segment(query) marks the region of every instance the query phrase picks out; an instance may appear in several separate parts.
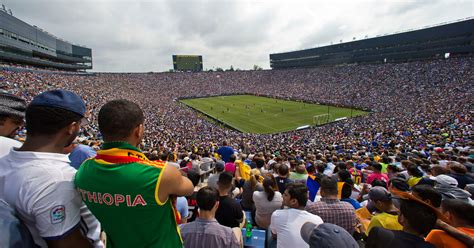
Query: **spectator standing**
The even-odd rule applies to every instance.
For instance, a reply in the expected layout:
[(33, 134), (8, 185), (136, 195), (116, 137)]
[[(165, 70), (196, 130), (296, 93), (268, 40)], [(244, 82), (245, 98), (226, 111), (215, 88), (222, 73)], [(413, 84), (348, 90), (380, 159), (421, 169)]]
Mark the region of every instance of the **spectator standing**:
[[(228, 142), (224, 140), (222, 144), (223, 146), (219, 148), (217, 152), (220, 157), (221, 157), (224, 162), (228, 163), (230, 158), (234, 153), (234, 151), (232, 147), (228, 146)], [(235, 162), (235, 159), (234, 160)]]
[(321, 163), (318, 167), (318, 171), (317, 173), (313, 163), (308, 163), (306, 166), (307, 174), (308, 172), (308, 177), (306, 183), (309, 193), (309, 200), (313, 202), (314, 202), (315, 199), (320, 187), (320, 179), (325, 175), (321, 172), (324, 171), (324, 165), (322, 164)]
[(189, 215), (189, 208), (187, 199), (185, 196), (181, 196), (176, 198), (176, 209), (179, 214), (180, 214), (180, 219), (179, 217), (180, 223), (177, 224), (183, 224), (187, 222), (187, 219)]
[(199, 214), (199, 208), (197, 205), (197, 200), (196, 200), (199, 182), (200, 182), (200, 175), (190, 170), (187, 174), (188, 179), (192, 182), (194, 189), (192, 194), (188, 196), (186, 196), (188, 209), (191, 213), (188, 217), (187, 222), (191, 222), (194, 221)]
[(215, 173), (210, 176), (209, 175), (208, 182), (208, 186), (212, 187), (216, 189), (218, 189), (217, 180), (218, 182), (219, 176), (223, 171), (224, 173), (225, 165), (223, 161), (217, 161), (216, 164), (215, 169)]
[(0, 90), (0, 157), (2, 157), (10, 152), (11, 147), (20, 147), (22, 143), (13, 139), (15, 135), (17, 130), (23, 125), (26, 107), (26, 103), (23, 99), (12, 94), (7, 93)]
[(137, 146), (142, 142), (144, 130), (144, 114), (138, 105), (127, 100), (114, 100), (107, 103), (100, 109), (98, 117), (99, 128), (102, 134), (105, 143), (94, 159), (88, 160), (79, 168), (74, 181), (84, 201), (92, 212), (100, 221), (107, 233), (107, 242), (116, 247), (136, 247), (140, 246), (157, 247), (181, 247), (182, 243), (177, 228), (177, 215), (172, 204), (175, 200), (172, 195), (178, 196), (189, 195), (193, 194), (193, 185), (189, 179), (182, 176), (178, 169), (161, 161), (149, 161)]
[[(103, 243), (99, 240), (100, 230), (100, 224), (87, 208), (80, 200), (80, 195), (76, 190), (72, 182), (76, 170), (70, 166), (68, 156), (62, 153), (64, 148), (70, 145), (76, 137), (86, 110), (85, 102), (73, 92), (62, 90), (45, 91), (34, 98), (26, 110), (26, 128), (28, 132), (25, 143), (19, 149), (12, 149), (9, 154), (0, 160), (0, 197), (16, 210), (21, 220), (25, 223), (32, 235), (36, 245), (42, 247), (50, 246), (55, 247), (102, 247)], [(85, 234), (80, 230), (88, 230)]]
[(225, 170), (226, 172), (230, 172), (234, 177), (236, 172), (236, 167), (235, 160), (236, 162), (236, 157), (233, 153), (229, 158), (227, 162), (225, 164)]
[(243, 212), (241, 207), (239, 203), (229, 195), (232, 188), (233, 182), (233, 178), (231, 174), (227, 172), (219, 174), (218, 186), (219, 196), (219, 206), (216, 212), (215, 216), (218, 222), (222, 225), (232, 228), (239, 227), (243, 220)]
[(78, 169), (83, 162), (88, 159), (96, 156), (96, 152), (92, 147), (81, 144), (72, 144), (72, 150), (68, 156), (71, 162), (71, 166), (76, 169)]
[(278, 175), (276, 178), (277, 183), (280, 193), (283, 194), (286, 188), (287, 184), (291, 183), (292, 181), (288, 178), (289, 176), (289, 169), (287, 165), (285, 164), (281, 164), (276, 166)]

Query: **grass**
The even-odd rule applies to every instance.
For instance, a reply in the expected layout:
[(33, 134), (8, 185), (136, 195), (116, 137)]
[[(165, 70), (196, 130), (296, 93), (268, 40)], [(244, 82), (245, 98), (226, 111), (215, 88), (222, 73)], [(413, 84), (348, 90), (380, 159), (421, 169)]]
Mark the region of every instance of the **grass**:
[[(329, 119), (328, 116), (328, 106), (315, 104), (306, 103), (248, 95), (235, 95), (233, 96), (222, 96), (181, 100), (181, 102), (198, 111), (203, 113), (216, 120), (224, 123), (244, 133), (258, 133), (262, 134), (275, 133), (293, 130), (305, 125), (324, 124), (328, 122), (332, 122), (338, 118), (351, 117), (351, 109), (329, 106)], [(352, 116), (365, 115), (369, 113), (360, 110), (352, 109)], [(321, 117), (313, 117), (318, 115)]]

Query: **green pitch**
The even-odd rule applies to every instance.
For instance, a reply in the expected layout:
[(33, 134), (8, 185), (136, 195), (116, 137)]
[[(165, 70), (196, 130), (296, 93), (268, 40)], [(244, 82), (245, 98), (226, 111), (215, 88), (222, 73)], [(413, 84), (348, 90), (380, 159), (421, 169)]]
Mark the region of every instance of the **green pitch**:
[[(181, 102), (196, 110), (201, 112), (242, 132), (247, 133), (258, 133), (262, 134), (283, 132), (297, 129), (299, 127), (307, 125), (322, 125), (344, 117), (351, 118), (351, 109), (329, 106), (329, 116), (328, 114), (328, 105), (322, 105), (306, 103), (248, 95), (236, 95), (234, 96), (223, 96), (180, 100)], [(368, 114), (367, 112), (353, 109), (352, 116), (358, 116)]]

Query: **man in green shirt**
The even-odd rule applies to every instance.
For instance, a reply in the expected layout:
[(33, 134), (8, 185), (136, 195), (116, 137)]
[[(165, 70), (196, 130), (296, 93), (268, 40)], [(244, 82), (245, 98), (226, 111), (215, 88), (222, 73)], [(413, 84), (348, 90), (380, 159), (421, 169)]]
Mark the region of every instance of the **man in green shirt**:
[(98, 116), (99, 128), (105, 142), (102, 148), (95, 157), (84, 162), (78, 170), (74, 181), (83, 200), (91, 211), (101, 223), (107, 236), (107, 247), (182, 247), (182, 242), (177, 225), (177, 220), (179, 216), (173, 203), (175, 196), (191, 195), (194, 188), (190, 180), (185, 177), (173, 166), (167, 166), (167, 162), (159, 162), (151, 161), (136, 147), (141, 143), (144, 132), (144, 115), (138, 104), (125, 100), (114, 100), (105, 104), (101, 109)]

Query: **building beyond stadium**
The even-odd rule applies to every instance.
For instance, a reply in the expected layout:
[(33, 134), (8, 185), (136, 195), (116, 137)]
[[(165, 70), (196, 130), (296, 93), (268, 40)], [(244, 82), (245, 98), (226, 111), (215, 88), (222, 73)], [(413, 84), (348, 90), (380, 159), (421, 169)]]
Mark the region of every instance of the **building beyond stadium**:
[(63, 70), (79, 71), (87, 69), (92, 69), (92, 49), (81, 46), (75, 45), (60, 39), (36, 27), (28, 24), (8, 13), (0, 9), (0, 61), (5, 61), (20, 64), (27, 64), (40, 67), (55, 68)]
[(279, 69), (309, 67), (328, 65), (355, 64), (395, 62), (405, 62), (419, 60), (442, 58), (448, 53), (452, 56), (468, 56), (474, 54), (474, 19), (469, 18), (462, 21), (411, 31), (382, 36), (321, 47), (290, 52), (270, 54), (270, 65), (272, 69)]

